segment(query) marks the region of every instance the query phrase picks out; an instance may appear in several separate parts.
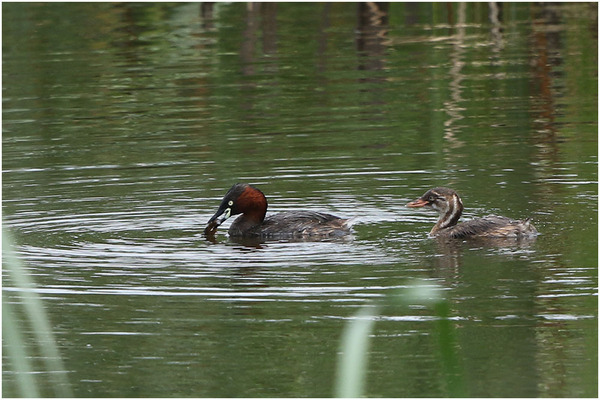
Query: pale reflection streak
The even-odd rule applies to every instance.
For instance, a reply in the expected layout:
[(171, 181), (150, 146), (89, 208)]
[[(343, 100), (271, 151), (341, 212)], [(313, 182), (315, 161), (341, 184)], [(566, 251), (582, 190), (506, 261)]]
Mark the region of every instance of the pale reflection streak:
[(493, 44), (492, 50), (497, 56), (504, 47), (504, 39), (502, 31), (501, 15), (502, 5), (496, 2), (489, 2), (489, 18), (492, 25), (491, 31), (491, 35)]
[[(450, 148), (456, 148), (464, 145), (463, 141), (457, 139), (455, 135), (460, 130), (460, 126), (456, 126), (456, 122), (464, 118), (461, 114), (465, 109), (459, 105), (463, 100), (461, 92), (462, 87), (461, 84), (465, 76), (461, 71), (466, 62), (463, 61), (464, 51), (464, 47), (466, 22), (466, 3), (463, 2), (458, 5), (458, 19), (455, 25), (456, 32), (452, 37), (452, 49), (450, 56), (451, 67), (449, 73), (451, 80), (449, 84), (450, 94), (450, 99), (444, 103), (444, 108), (449, 117), (444, 123), (444, 138), (448, 143)], [(444, 147), (443, 152), (448, 153), (448, 147)]]

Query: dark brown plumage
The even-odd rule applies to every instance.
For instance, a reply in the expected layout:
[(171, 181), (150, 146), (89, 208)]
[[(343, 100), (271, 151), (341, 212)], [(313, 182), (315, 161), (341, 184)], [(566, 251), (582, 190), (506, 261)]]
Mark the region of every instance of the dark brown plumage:
[(512, 238), (535, 237), (538, 233), (535, 227), (530, 223), (530, 219), (520, 220), (514, 220), (501, 216), (492, 215), (457, 224), (463, 210), (462, 200), (454, 190), (442, 186), (428, 191), (418, 199), (407, 204), (408, 207), (426, 207), (438, 211), (440, 217), (429, 234), (431, 236), (457, 239), (480, 238), (484, 237), (495, 238)]

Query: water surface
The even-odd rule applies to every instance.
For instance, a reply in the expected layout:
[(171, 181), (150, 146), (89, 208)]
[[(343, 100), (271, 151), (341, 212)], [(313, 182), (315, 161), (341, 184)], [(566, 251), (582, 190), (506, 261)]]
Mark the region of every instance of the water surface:
[[(369, 349), (366, 395), (374, 397), (443, 397), (449, 395), (438, 345), (434, 310), (421, 304), (398, 308), (390, 299), (412, 287), (416, 279), (439, 289), (449, 304), (461, 374), (468, 397), (597, 397), (597, 6), (593, 4), (388, 4), (379, 12), (364, 5), (299, 3), (227, 4), (4, 4), (3, 10), (3, 228), (9, 230), (47, 308), (74, 394), (81, 397), (331, 397), (342, 329), (364, 305), (380, 304)], [(353, 236), (340, 240), (267, 242), (254, 247), (230, 241), (223, 225), (214, 244), (200, 234), (225, 193), (235, 181), (255, 184), (269, 197), (269, 212), (303, 209), (323, 211), (357, 219)], [(454, 188), (462, 195), (467, 219), (495, 213), (515, 218), (531, 217), (541, 234), (534, 242), (505, 245), (466, 243), (444, 245), (426, 237), (437, 217), (428, 211), (405, 208), (405, 204), (440, 184)], [(18, 396), (15, 366), (3, 353), (3, 396)], [(44, 372), (42, 357), (28, 328), (22, 325), (35, 372)], [(4, 301), (18, 307), (23, 293), (4, 275)], [(53, 395), (47, 372), (35, 374), (42, 395)]]

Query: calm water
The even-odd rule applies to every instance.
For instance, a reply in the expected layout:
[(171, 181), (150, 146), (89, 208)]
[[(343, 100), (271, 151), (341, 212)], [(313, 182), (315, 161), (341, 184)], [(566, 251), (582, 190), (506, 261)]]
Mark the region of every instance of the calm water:
[[(597, 397), (597, 286), (598, 178), (597, 127), (597, 4), (538, 5), (524, 4), (390, 4), (380, 11), (353, 4), (102, 4), (7, 4), (3, 4), (3, 227), (14, 235), (17, 249), (44, 300), (74, 394), (81, 397), (323, 397), (332, 396), (342, 328), (364, 305), (383, 304), (371, 337), (366, 392), (371, 397), (447, 397), (433, 310), (426, 306), (396, 307), (387, 300), (411, 287), (416, 278), (440, 289), (449, 305), (465, 389), (470, 397)], [(298, 209), (320, 210), (358, 219), (354, 235), (348, 239), (313, 242), (269, 242), (253, 247), (228, 240), (224, 225), (213, 245), (200, 234), (227, 189), (237, 181), (256, 184), (268, 195), (270, 212)], [(466, 219), (496, 213), (516, 218), (532, 217), (541, 235), (535, 242), (504, 246), (460, 243), (448, 247), (426, 237), (437, 216), (404, 205), (439, 184), (452, 187), (462, 193)], [(53, 396), (41, 354), (26, 323), (23, 332), (41, 394)], [(3, 352), (3, 396), (18, 396), (15, 367)], [(18, 308), (22, 293), (4, 274), (3, 299)]]

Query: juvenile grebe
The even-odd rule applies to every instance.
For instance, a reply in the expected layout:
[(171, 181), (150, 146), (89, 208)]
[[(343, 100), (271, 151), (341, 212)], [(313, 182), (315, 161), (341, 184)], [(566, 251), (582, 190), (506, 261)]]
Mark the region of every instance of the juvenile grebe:
[(265, 218), (267, 207), (267, 201), (265, 196), (259, 189), (244, 183), (237, 183), (232, 186), (223, 199), (217, 212), (210, 219), (203, 233), (208, 237), (212, 237), (218, 228), (225, 220), (234, 215), (241, 214), (231, 225), (228, 232), (231, 237), (291, 238), (312, 237), (342, 236), (350, 233), (351, 228), (348, 219), (343, 219), (333, 215), (319, 212), (305, 211), (282, 212)]
[(440, 217), (429, 234), (430, 236), (460, 239), (489, 237), (490, 238), (519, 238), (536, 236), (538, 232), (529, 219), (521, 220), (513, 220), (506, 217), (491, 215), (457, 224), (463, 210), (462, 200), (454, 190), (443, 187), (439, 187), (430, 190), (416, 200), (407, 204), (408, 207), (426, 207), (438, 211)]

